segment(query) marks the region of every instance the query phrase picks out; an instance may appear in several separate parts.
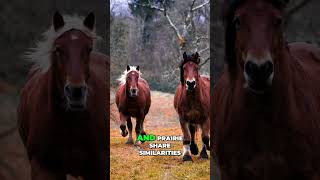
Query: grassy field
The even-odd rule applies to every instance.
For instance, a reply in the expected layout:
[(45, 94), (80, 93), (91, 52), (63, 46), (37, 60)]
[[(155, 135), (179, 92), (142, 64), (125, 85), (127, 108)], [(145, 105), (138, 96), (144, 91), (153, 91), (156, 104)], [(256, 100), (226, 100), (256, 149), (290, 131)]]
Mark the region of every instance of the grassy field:
[[(139, 149), (132, 145), (125, 144), (127, 137), (123, 138), (120, 134), (118, 124), (118, 115), (114, 104), (112, 108), (114, 120), (111, 123), (110, 146), (111, 180), (128, 180), (126, 179), (134, 180), (176, 180), (189, 179), (210, 180), (210, 160), (202, 160), (197, 156), (193, 156), (193, 162), (182, 162), (182, 156), (139, 156)], [(145, 125), (145, 129), (148, 134), (161, 135), (182, 135), (177, 115), (173, 107), (173, 95), (171, 94), (164, 93), (153, 91), (152, 93), (152, 103), (150, 111), (146, 118)], [(182, 141), (168, 141), (172, 146), (171, 150), (182, 150)], [(148, 144), (147, 142), (141, 145), (141, 149), (148, 150)], [(200, 134), (197, 137), (197, 143), (200, 149), (202, 144), (200, 141)], [(154, 149), (157, 150), (166, 150), (164, 149)]]

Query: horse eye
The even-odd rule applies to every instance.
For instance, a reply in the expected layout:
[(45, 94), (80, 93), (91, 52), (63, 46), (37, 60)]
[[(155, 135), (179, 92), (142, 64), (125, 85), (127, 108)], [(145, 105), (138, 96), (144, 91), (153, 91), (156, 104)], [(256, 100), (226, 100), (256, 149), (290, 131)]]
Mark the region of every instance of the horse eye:
[(233, 21), (233, 23), (235, 27), (235, 28), (238, 32), (240, 29), (240, 21), (239, 17), (235, 17)]

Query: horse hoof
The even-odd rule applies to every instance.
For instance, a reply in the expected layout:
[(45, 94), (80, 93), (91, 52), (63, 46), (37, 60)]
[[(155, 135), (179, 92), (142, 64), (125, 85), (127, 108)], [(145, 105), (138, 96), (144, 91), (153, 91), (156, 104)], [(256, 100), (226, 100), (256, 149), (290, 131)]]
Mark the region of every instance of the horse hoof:
[(183, 161), (192, 161), (192, 159), (191, 155), (186, 154), (186, 155), (183, 156)]
[(123, 130), (121, 134), (124, 138), (125, 137), (128, 135), (128, 131), (126, 130), (124, 132)]
[(138, 141), (137, 141), (133, 144), (136, 146), (140, 146), (142, 142)]
[(126, 143), (127, 144), (134, 144), (134, 143), (133, 139), (128, 139)]
[(198, 144), (192, 143), (191, 142), (190, 149), (190, 150), (193, 155), (197, 155), (199, 152), (197, 145)]
[(205, 149), (202, 149), (202, 150), (200, 154), (200, 158), (203, 159), (208, 159), (209, 158), (207, 153)]

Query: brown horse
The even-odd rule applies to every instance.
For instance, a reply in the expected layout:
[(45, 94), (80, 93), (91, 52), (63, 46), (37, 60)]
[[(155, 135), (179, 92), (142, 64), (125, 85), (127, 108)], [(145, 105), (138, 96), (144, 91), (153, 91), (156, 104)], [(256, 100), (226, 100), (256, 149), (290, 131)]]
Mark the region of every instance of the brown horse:
[(198, 155), (198, 149), (197, 145), (195, 141), (195, 133), (198, 125), (202, 131), (202, 135), (203, 147), (199, 156), (204, 159), (208, 159), (208, 156), (206, 150), (209, 150), (209, 146), (210, 120), (209, 107), (210, 109), (210, 81), (209, 77), (201, 76), (199, 73), (199, 66), (200, 60), (199, 56), (197, 52), (191, 55), (187, 55), (185, 51), (183, 55), (183, 60), (180, 66), (180, 83), (177, 88), (174, 99), (174, 106), (179, 116), (180, 123), (183, 135), (183, 143), (184, 147), (183, 158), (184, 161), (192, 161), (190, 150), (193, 155)]
[(77, 177), (81, 176), (84, 180), (105, 180), (107, 177), (107, 122), (108, 115), (106, 108), (109, 101), (107, 94), (109, 83), (109, 59), (104, 55), (100, 53), (92, 51), (96, 36), (94, 32), (95, 17), (92, 12), (82, 21), (79, 17), (61, 16), (57, 11), (53, 17), (53, 25), (44, 35), (46, 40), (38, 43), (38, 47), (32, 52), (27, 55), (30, 60), (34, 62), (35, 66), (30, 72), (28, 81), (22, 90), (20, 102), (18, 109), (18, 121), (20, 134), (26, 148), (31, 165), (31, 174), (32, 180), (66, 180), (67, 174)]
[(246, 180), (253, 179), (276, 180), (314, 180), (320, 178), (320, 76), (320, 49), (305, 43), (299, 43), (287, 44), (284, 38), (282, 24), (286, 2), (278, 0), (240, 0), (230, 1), (226, 0), (224, 4), (224, 14), (226, 46), (225, 51), (226, 63), (223, 75), (215, 86), (213, 99), (214, 135), (214, 148), (221, 175), (221, 180)]
[[(129, 137), (126, 143), (129, 144), (133, 144), (132, 131), (132, 124), (131, 117), (135, 117), (137, 121), (136, 122), (135, 131), (138, 138), (138, 134), (144, 135), (146, 134), (144, 130), (144, 126), (143, 125), (145, 117), (149, 111), (151, 103), (150, 89), (148, 83), (141, 77), (141, 73), (138, 65), (137, 67), (133, 66), (127, 66), (127, 68), (122, 75), (118, 80), (120, 81), (120, 85), (117, 91), (116, 96), (116, 103), (119, 111), (120, 117), (120, 123), (121, 135), (124, 137), (128, 135), (128, 131), (126, 129), (126, 123), (129, 131)], [(136, 144), (137, 145), (141, 142), (137, 140)]]

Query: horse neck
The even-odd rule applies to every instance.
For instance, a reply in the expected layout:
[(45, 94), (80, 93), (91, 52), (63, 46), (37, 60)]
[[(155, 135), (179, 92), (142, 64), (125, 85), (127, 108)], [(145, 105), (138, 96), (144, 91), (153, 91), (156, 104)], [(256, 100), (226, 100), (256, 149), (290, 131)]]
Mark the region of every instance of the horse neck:
[(48, 94), (48, 98), (49, 104), (51, 107), (51, 108), (55, 109), (62, 104), (65, 99), (61, 88), (61, 84), (59, 82), (58, 75), (59, 77), (58, 71), (57, 73), (53, 67), (52, 67), (46, 72), (47, 78), (47, 82), (48, 90), (47, 88)]

